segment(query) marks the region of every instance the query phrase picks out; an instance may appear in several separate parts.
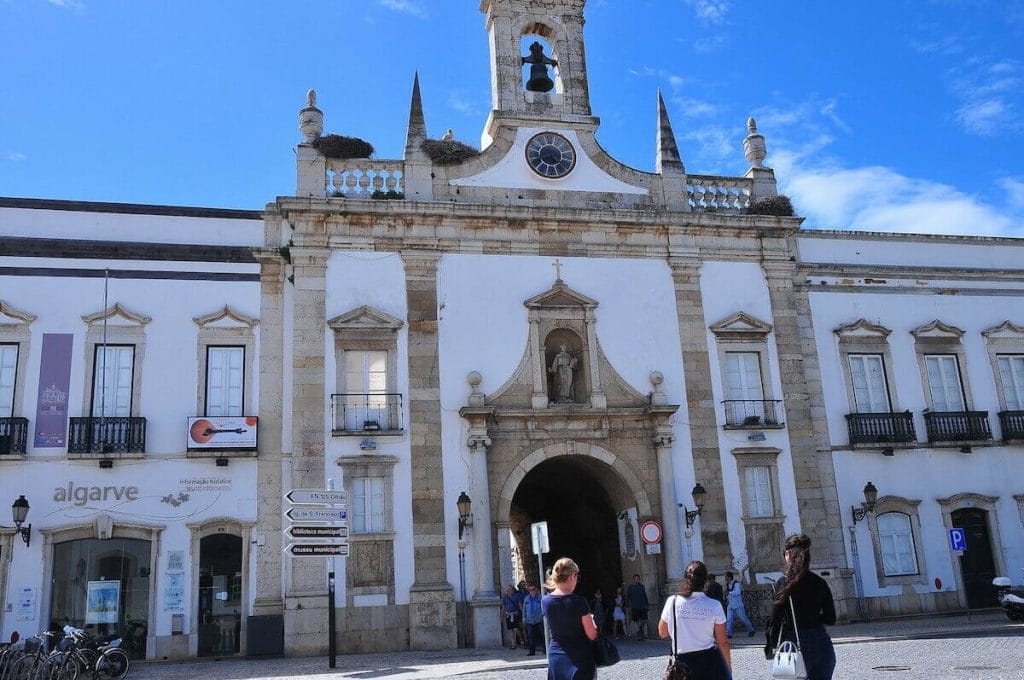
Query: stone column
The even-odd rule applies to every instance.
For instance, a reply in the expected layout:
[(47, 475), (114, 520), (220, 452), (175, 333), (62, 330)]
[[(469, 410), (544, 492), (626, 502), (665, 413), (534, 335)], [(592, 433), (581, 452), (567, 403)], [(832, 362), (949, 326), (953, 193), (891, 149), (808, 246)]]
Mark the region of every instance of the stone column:
[(260, 292), (259, 423), (260, 433), (257, 466), (257, 528), (254, 555), (256, 569), (255, 596), (252, 615), (261, 618), (260, 624), (272, 629), (283, 629), (282, 566), (282, 504), (284, 491), (282, 487), (282, 430), (284, 418), (282, 397), (284, 348), (283, 339), (285, 263), (276, 249), (268, 249), (258, 254), (260, 265)]
[(512, 584), (514, 579), (511, 555), (512, 549), (511, 541), (510, 522), (496, 522), (494, 526), (496, 532), (498, 547), (496, 554), (499, 560), (498, 567), (499, 588), (503, 588), (503, 584)]
[(686, 388), (687, 412), (681, 416), (689, 423), (691, 453), (696, 480), (707, 489), (707, 499), (699, 520), (705, 562), (715, 572), (731, 566), (731, 554), (726, 513), (724, 484), (718, 442), (718, 429), (711, 386), (709, 352), (700, 283), (700, 261), (689, 258), (670, 258), (669, 263), (673, 279)]
[[(292, 346), (289, 360), (292, 379), (292, 488), (325, 489), (325, 434), (326, 402), (325, 398), (326, 264), (330, 251), (324, 248), (292, 247), (291, 252), (294, 280), (294, 298), (292, 306)], [(285, 631), (285, 652), (290, 655), (324, 654), (327, 650), (327, 600), (326, 569), (324, 559), (291, 558), (290, 576), (286, 590)]]
[(666, 426), (667, 432), (656, 435), (653, 442), (656, 449), (657, 455), (662, 520), (664, 532), (663, 539), (667, 581), (681, 580), (684, 571), (681, 550), (681, 534), (678, 517), (679, 513), (672, 463), (672, 445), (671, 426)]
[(839, 512), (834, 470), (825, 417), (824, 400), (808, 294), (796, 285), (796, 265), (787, 258), (763, 263), (772, 309), (786, 419), (802, 531), (812, 539), (815, 567), (846, 568), (843, 530)]
[(440, 257), (439, 253), (406, 251), (401, 254), (405, 266), (408, 315), (409, 393), (409, 417), (411, 442), (412, 512), (414, 544), (414, 583), (410, 590), (409, 618), (411, 650), (453, 649), (457, 644), (455, 601), (451, 585), (447, 579), (444, 486), (443, 482), (439, 372), (438, 358), (437, 269)]
[(478, 439), (470, 441), (470, 454), (472, 461), (473, 519), (474, 590), (470, 604), (472, 611), (473, 643), (476, 648), (498, 647), (502, 645), (500, 598), (495, 586), (494, 573), (492, 532), (487, 456), (490, 439)]

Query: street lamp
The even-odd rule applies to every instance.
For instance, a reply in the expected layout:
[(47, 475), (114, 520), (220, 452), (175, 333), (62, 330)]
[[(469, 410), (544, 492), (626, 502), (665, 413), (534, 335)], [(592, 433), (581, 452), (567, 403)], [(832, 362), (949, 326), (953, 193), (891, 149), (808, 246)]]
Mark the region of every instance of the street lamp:
[(456, 502), (459, 517), (458, 530), (458, 535), (460, 583), (461, 591), (463, 644), (468, 646), (468, 621), (466, 607), (465, 546), (463, 537), (466, 527), (472, 526), (471, 505), (471, 500), (464, 490), (462, 491)]
[(869, 481), (865, 486), (863, 490), (865, 501), (860, 509), (852, 505), (852, 512), (854, 524), (864, 519), (868, 513), (872, 512), (877, 502), (878, 492), (877, 488)]
[(24, 495), (20, 495), (16, 501), (12, 504), (12, 517), (17, 531), (25, 542), (26, 546), (30, 546), (31, 524), (26, 527), (21, 526), (26, 521), (30, 506)]
[(707, 492), (701, 484), (697, 481), (691, 493), (696, 507), (693, 511), (687, 509), (685, 504), (681, 503), (678, 506), (684, 509), (685, 517), (685, 521), (687, 529), (691, 528), (700, 514), (704, 506)]

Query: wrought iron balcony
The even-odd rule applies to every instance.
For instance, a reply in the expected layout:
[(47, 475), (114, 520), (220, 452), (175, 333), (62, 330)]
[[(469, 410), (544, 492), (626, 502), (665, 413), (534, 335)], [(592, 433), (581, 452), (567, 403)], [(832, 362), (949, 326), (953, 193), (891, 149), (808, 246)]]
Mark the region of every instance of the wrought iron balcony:
[(894, 444), (915, 442), (917, 438), (911, 411), (900, 413), (852, 413), (846, 415), (848, 425), (849, 437), (851, 445), (865, 444)]
[(4, 417), (0, 419), (0, 455), (9, 454), (26, 454), (27, 437), (29, 422), (27, 418), (21, 417)]
[(1024, 440), (1024, 411), (1003, 411), (998, 414), (1003, 438), (1004, 441), (1017, 440)]
[(396, 433), (402, 431), (402, 395), (397, 393), (378, 393), (374, 394), (346, 393), (347, 394), (332, 394), (333, 434), (355, 434), (364, 435), (378, 433)]
[(783, 426), (781, 415), (781, 400), (724, 400), (726, 428), (747, 428), (751, 429), (766, 428), (778, 428)]
[(142, 417), (71, 417), (68, 441), (68, 454), (120, 454), (145, 453), (146, 419)]
[(929, 443), (954, 442), (978, 442), (992, 439), (992, 435), (987, 411), (937, 412), (926, 411), (924, 415)]

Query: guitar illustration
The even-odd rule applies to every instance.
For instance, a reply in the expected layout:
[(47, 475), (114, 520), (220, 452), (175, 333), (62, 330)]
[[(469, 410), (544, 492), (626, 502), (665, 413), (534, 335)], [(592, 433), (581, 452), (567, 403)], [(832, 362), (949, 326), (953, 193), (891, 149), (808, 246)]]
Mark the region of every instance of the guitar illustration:
[(193, 441), (199, 444), (205, 444), (212, 440), (215, 435), (221, 433), (234, 433), (241, 434), (248, 430), (244, 428), (236, 428), (218, 429), (210, 420), (201, 419), (194, 422), (190, 428), (190, 436)]

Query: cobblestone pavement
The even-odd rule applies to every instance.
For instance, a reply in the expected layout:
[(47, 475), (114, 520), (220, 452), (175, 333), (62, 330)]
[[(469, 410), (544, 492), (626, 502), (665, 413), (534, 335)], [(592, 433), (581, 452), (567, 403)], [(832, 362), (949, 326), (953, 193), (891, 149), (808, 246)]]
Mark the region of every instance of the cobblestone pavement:
[[(839, 663), (833, 680), (898, 680), (905, 679), (953, 680), (1024, 680), (1024, 624), (1011, 624), (1001, 615), (990, 613), (971, 617), (944, 617), (846, 625), (832, 628)], [(413, 680), (433, 678), (454, 678), (470, 680), (545, 680), (546, 666), (543, 656), (527, 657), (524, 651), (500, 650), (457, 650), (338, 656), (336, 669), (329, 669), (326, 657), (258, 659), (235, 659), (135, 664), (129, 677), (133, 680), (181, 680), (192, 677), (207, 680), (233, 680), (253, 677), (266, 680), (316, 676), (318, 680), (357, 678), (372, 680)], [(645, 642), (627, 641), (618, 643), (624, 660), (616, 666), (599, 671), (599, 680), (636, 680), (661, 677), (667, 658), (667, 642), (650, 640)], [(762, 653), (763, 633), (749, 639), (738, 634), (733, 651), (735, 680), (769, 679), (769, 666)]]

